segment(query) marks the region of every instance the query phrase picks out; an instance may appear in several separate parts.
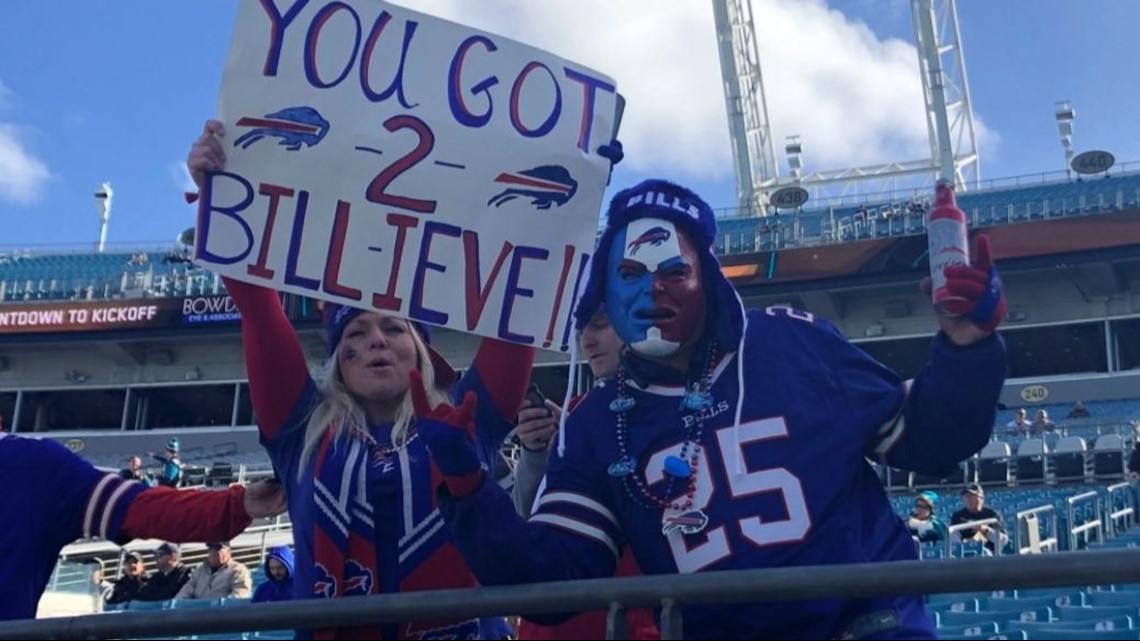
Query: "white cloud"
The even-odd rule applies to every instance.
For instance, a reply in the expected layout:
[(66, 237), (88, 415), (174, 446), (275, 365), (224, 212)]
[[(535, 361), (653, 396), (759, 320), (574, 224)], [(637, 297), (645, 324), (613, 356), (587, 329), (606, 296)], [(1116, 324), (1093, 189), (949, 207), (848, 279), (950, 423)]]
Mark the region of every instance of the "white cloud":
[(0, 122), (0, 201), (6, 201), (19, 205), (31, 204), (38, 199), (51, 175), (45, 163), (39, 159), (26, 149), (21, 140), (18, 129), (13, 125)]
[[(467, 0), (402, 0), (404, 6), (501, 34), (543, 48), (613, 76), (628, 101), (621, 137), (627, 149), (627, 167), (641, 172), (661, 171), (696, 178), (729, 178), (733, 172), (712, 10), (708, 2), (662, 2), (658, 0), (486, 0), (475, 4)], [(881, 40), (863, 23), (852, 21), (820, 0), (751, 0), (772, 129), (778, 157), (787, 135), (800, 134), (807, 171), (918, 159), (927, 154), (928, 138), (915, 45), (897, 39)]]
[(186, 160), (179, 160), (168, 163), (167, 168), (168, 174), (171, 180), (181, 192), (197, 192), (198, 189), (194, 182), (186, 165)]
[[(51, 175), (45, 163), (30, 152), (24, 144), (19, 127), (0, 119), (0, 202), (8, 202), (19, 205), (31, 204), (38, 198)], [(0, 80), (0, 109), (7, 108), (13, 101), (13, 92)]]

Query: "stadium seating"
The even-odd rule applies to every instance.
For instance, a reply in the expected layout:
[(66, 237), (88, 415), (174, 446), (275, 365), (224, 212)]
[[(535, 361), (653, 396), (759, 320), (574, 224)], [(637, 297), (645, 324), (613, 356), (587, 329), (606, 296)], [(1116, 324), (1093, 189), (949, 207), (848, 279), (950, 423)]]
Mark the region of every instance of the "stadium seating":
[[(896, 201), (874, 202), (807, 210), (794, 215), (782, 214), (776, 217), (726, 217), (718, 221), (717, 253), (733, 254), (772, 250), (800, 244), (805, 245), (921, 233), (925, 231), (925, 214), (929, 207), (929, 197), (924, 197)], [(961, 193), (956, 200), (974, 226), (985, 226), (1118, 211), (1140, 206), (1140, 174), (1123, 174), (1108, 178), (1023, 186)]]
[(63, 300), (92, 300), (109, 298), (161, 296), (187, 296), (214, 292), (220, 285), (216, 276), (180, 260), (168, 262), (169, 252), (129, 253), (48, 253), (12, 252), (0, 255), (0, 296), (4, 302)]
[[(12, 251), (0, 254), (0, 301), (75, 300), (157, 296), (186, 296), (223, 292), (219, 278), (185, 261), (185, 248), (172, 247), (162, 251), (99, 253)], [(726, 217), (719, 219), (716, 251), (721, 254), (736, 254), (831, 242), (846, 242), (869, 238), (924, 233), (929, 198), (891, 202), (874, 202), (812, 210), (774, 217)], [(1140, 206), (1140, 172), (1090, 180), (1021, 186), (961, 193), (957, 201), (976, 227), (1059, 217), (1107, 213)]]

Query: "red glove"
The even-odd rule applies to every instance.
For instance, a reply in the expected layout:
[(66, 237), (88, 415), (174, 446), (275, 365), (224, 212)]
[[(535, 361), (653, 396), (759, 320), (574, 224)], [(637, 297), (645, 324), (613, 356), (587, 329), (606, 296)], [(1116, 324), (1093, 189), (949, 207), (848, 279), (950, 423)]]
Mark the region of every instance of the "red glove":
[(992, 260), (988, 235), (981, 234), (974, 238), (971, 249), (971, 265), (950, 265), (945, 268), (944, 273), (947, 279), (946, 287), (949, 292), (964, 299), (945, 303), (946, 310), (951, 314), (966, 318), (983, 330), (989, 332), (995, 330), (1004, 319), (1007, 308), (1000, 277)]
[(433, 462), (452, 496), (461, 498), (474, 492), (483, 480), (484, 471), (473, 445), (475, 441), (475, 426), (473, 422), (477, 399), (473, 392), (467, 393), (462, 404), (457, 409), (444, 402), (431, 409), (421, 374), (416, 369), (410, 372), (410, 391), (415, 414), (417, 432), (424, 439)]

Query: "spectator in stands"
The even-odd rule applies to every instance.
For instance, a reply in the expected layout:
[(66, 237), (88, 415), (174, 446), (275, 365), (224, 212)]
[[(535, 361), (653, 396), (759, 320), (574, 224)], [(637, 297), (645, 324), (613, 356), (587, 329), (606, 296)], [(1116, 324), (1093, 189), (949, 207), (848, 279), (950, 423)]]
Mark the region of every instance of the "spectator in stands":
[(191, 572), (189, 579), (176, 595), (175, 599), (206, 599), (229, 598), (245, 599), (250, 598), (252, 590), (252, 576), (247, 566), (233, 559), (231, 547), (228, 541), (209, 543), (207, 558)]
[(105, 578), (105, 567), (103, 561), (97, 558), (92, 558), (82, 563), (90, 567), (91, 591), (95, 595), (97, 609), (101, 609), (114, 586), (113, 583)]
[[(520, 443), (520, 449), (513, 492), (517, 510), (524, 518), (528, 518), (541, 480), (545, 472), (549, 454), (560, 420), (561, 408), (554, 402), (547, 400), (545, 407), (540, 408), (529, 405), (519, 412), (514, 434)], [(581, 353), (585, 356), (597, 385), (614, 375), (617, 369), (623, 344), (612, 328), (607, 315), (602, 311), (595, 315), (578, 336)], [(581, 400), (579, 395), (571, 401), (571, 409)]]
[[(265, 447), (288, 492), (290, 518), (294, 526), (295, 598), (325, 598), (418, 590), (475, 587), (478, 583), (454, 546), (445, 528), (435, 527), (437, 494), (446, 477), (432, 463), (417, 424), (428, 417), (417, 417), (408, 392), (413, 380), (426, 389), (433, 407), (474, 394), (479, 458), (490, 470), (522, 404), (533, 366), (535, 348), (484, 338), (480, 343), (473, 364), (458, 381), (453, 368), (431, 346), (429, 328), (384, 312), (329, 305), (323, 309), (329, 357), (312, 377), (301, 346), (274, 290), (227, 278), (223, 281), (241, 315), (242, 339), (253, 407)], [(478, 634), (478, 621), (453, 619), (400, 626), (347, 626), (333, 630), (297, 631), (298, 638), (335, 635), (344, 638), (376, 638), (381, 635), (418, 638), (442, 626), (458, 638)], [(224, 169), (223, 125), (210, 120), (188, 155), (187, 168), (200, 190), (211, 173)], [(355, 500), (336, 511), (317, 493), (332, 487)], [(397, 566), (380, 571), (380, 558), (400, 558)], [(401, 555), (408, 536), (414, 537), (415, 554)]]
[(906, 521), (907, 529), (921, 542), (936, 542), (945, 540), (948, 534), (948, 529), (945, 523), (935, 515), (938, 496), (932, 492), (923, 492), (916, 497), (911, 513)]
[(136, 456), (132, 456), (127, 459), (127, 466), (119, 472), (119, 477), (125, 480), (131, 480), (140, 482), (148, 486), (154, 486), (157, 482), (142, 466), (142, 461), (140, 457)]
[(106, 599), (106, 604), (111, 605), (125, 603), (136, 600), (145, 582), (145, 562), (143, 556), (137, 552), (129, 552), (125, 555), (122, 565), (122, 575), (112, 582), (112, 589)]
[[(517, 511), (525, 518), (529, 518), (541, 480), (544, 475), (561, 414), (561, 407), (548, 400), (545, 407), (540, 408), (529, 405), (519, 412), (515, 433), (521, 444), (514, 485), (512, 489)], [(578, 336), (581, 353), (585, 356), (597, 385), (601, 385), (617, 371), (623, 343), (612, 327), (605, 311), (598, 311)], [(538, 640), (604, 638), (606, 628), (606, 612), (586, 612), (557, 625), (543, 626), (522, 618), (518, 627), (519, 641)], [(629, 639), (658, 639), (659, 635), (652, 610), (634, 610), (629, 612), (627, 619)], [(641, 574), (633, 556), (627, 549), (617, 567), (616, 576), (636, 576)], [(584, 395), (580, 395), (570, 401), (571, 412)]]
[(986, 549), (992, 552), (996, 552), (999, 546), (1003, 546), (1008, 539), (1003, 518), (1001, 514), (992, 509), (985, 506), (985, 492), (981, 485), (975, 483), (969, 485), (960, 493), (964, 507), (953, 514), (951, 518), (951, 526), (996, 518), (996, 523), (979, 525), (975, 528), (967, 528), (956, 531), (954, 535), (962, 541), (976, 540), (984, 543)]
[(171, 487), (178, 487), (181, 483), (183, 472), (183, 466), (179, 456), (180, 448), (179, 438), (175, 437), (169, 440), (164, 454), (151, 454), (152, 457), (163, 464), (163, 469), (157, 480), (160, 485)]
[[(419, 385), (413, 387), (415, 408), (441, 418), (423, 422), (421, 437), (449, 482), (441, 489), (440, 510), (452, 537), (485, 586), (611, 576), (626, 546), (631, 546), (644, 572), (662, 575), (720, 570), (899, 560), (917, 557), (911, 537), (889, 503), (869, 460), (939, 478), (948, 474), (989, 440), (1006, 369), (1004, 342), (995, 331), (1006, 305), (985, 235), (974, 237), (971, 265), (946, 267), (950, 291), (962, 292), (963, 305), (953, 318), (940, 315), (929, 361), (913, 381), (905, 381), (849, 342), (832, 324), (784, 305), (749, 311), (713, 255), (717, 221), (709, 205), (690, 191), (667, 181), (649, 180), (613, 196), (592, 268), (574, 315), (581, 330), (604, 305), (626, 347), (612, 385), (593, 389), (567, 416), (534, 516), (524, 522), (500, 485), (485, 481), (465, 436), (465, 411), (425, 407)], [(937, 638), (921, 596), (869, 595), (865, 598), (682, 607), (685, 638)], [(948, 202), (949, 188), (940, 187), (940, 202)], [(562, 616), (531, 616), (548, 622)]]
[(1076, 401), (1073, 408), (1066, 417), (1072, 419), (1087, 418), (1092, 417), (1082, 401)]
[(136, 538), (158, 538), (180, 542), (201, 541), (236, 536), (252, 523), (252, 519), (278, 515), (286, 508), (281, 486), (262, 481), (246, 487), (236, 486), (226, 491), (175, 490), (162, 487), (149, 488), (139, 483), (125, 480), (113, 473), (104, 473), (54, 440), (0, 434), (0, 486), (6, 489), (0, 505), (0, 581), (6, 596), (0, 600), (0, 620), (35, 618), (37, 606), (64, 547), (77, 539), (98, 537), (122, 545)]
[(163, 259), (163, 264), (178, 264), (191, 263), (192, 259), (189, 254), (189, 252), (183, 251), (170, 251)]
[(1006, 425), (1010, 430), (1019, 433), (1029, 433), (1031, 429), (1031, 424), (1027, 418), (1027, 412), (1025, 408), (1018, 408), (1015, 413), (1015, 417)]
[(293, 580), (294, 555), (291, 547), (283, 545), (275, 547), (269, 550), (264, 565), (264, 569), (266, 580), (256, 587), (252, 597), (252, 603), (292, 600), (294, 591)]
[(148, 575), (145, 582), (136, 599), (140, 601), (164, 601), (173, 599), (188, 581), (192, 571), (189, 567), (181, 563), (179, 546), (171, 543), (162, 543), (155, 551), (156, 569)]
[(1049, 419), (1047, 411), (1043, 409), (1038, 409), (1032, 427), (1032, 431), (1038, 433), (1052, 432), (1056, 429), (1056, 425), (1052, 422)]

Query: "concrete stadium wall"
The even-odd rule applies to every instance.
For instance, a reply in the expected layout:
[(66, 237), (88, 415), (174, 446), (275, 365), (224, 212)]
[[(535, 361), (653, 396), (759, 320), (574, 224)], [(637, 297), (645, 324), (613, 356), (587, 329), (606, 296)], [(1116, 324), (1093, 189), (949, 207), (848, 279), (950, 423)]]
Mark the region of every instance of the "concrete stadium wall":
[(1036, 379), (1020, 379), (1007, 381), (999, 400), (1009, 407), (1031, 407), (1035, 405), (1058, 403), (1072, 403), (1077, 401), (1110, 400), (1140, 398), (1140, 371), (1128, 371), (1109, 374), (1088, 375), (1077, 377), (1052, 377)]

